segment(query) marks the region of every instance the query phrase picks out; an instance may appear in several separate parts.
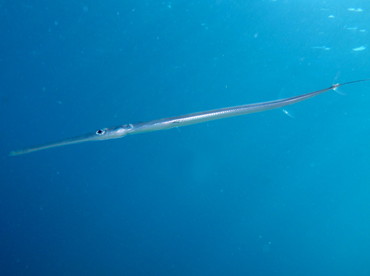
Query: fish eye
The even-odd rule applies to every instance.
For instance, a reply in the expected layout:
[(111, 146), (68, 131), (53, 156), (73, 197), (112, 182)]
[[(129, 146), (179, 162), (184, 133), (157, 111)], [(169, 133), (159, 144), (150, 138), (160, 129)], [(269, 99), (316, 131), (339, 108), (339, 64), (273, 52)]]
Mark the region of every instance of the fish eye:
[(102, 129), (100, 129), (96, 131), (97, 136), (98, 135), (102, 135), (105, 134), (106, 131)]

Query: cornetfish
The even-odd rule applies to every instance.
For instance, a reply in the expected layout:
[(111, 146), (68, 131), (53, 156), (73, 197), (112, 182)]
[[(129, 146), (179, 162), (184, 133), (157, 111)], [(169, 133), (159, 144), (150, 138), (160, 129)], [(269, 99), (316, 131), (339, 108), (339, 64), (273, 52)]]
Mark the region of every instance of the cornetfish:
[(270, 101), (222, 108), (194, 113), (173, 117), (133, 124), (125, 124), (110, 128), (102, 128), (92, 133), (51, 143), (14, 151), (9, 153), (10, 156), (15, 156), (38, 151), (57, 147), (91, 141), (97, 141), (121, 138), (129, 135), (156, 131), (163, 130), (206, 122), (226, 118), (260, 112), (269, 110), (279, 108), (301, 102), (325, 92), (336, 89), (341, 86), (361, 82), (370, 80), (370, 79), (362, 79), (364, 80), (359, 80), (336, 84), (334, 84), (327, 88), (292, 97)]

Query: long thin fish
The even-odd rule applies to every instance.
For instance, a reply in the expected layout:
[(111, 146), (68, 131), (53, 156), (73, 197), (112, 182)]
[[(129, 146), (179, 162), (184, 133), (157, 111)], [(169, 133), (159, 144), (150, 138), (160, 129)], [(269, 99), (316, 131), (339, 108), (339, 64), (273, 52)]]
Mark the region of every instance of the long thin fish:
[(150, 132), (185, 126), (210, 121), (231, 117), (249, 114), (279, 108), (306, 100), (328, 91), (333, 90), (341, 86), (370, 80), (370, 79), (363, 79), (339, 84), (335, 84), (327, 88), (293, 97), (258, 103), (237, 106), (205, 111), (174, 117), (167, 118), (134, 124), (126, 124), (111, 128), (102, 128), (93, 133), (56, 142), (10, 152), (9, 156), (15, 156), (43, 150), (68, 145), (91, 141), (97, 141), (121, 138), (128, 135)]

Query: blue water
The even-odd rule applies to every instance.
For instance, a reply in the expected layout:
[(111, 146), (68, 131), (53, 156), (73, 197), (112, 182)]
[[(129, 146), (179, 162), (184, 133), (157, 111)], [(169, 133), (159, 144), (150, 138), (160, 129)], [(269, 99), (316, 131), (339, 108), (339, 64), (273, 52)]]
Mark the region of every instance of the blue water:
[(366, 1), (323, 0), (299, 1), (290, 0), (212, 1), (92, 1), (35, 1), (0, 1), (0, 83), (0, 121), (2, 126), (0, 156), (0, 275), (325, 275), (370, 275), (370, 83), (362, 83), (350, 85), (287, 108), (292, 118), (277, 110), (160, 132), (131, 136), (111, 141), (82, 144), (42, 151), (17, 157), (8, 157), (8, 151), (92, 132), (99, 128), (144, 121), (221, 107), (269, 100), (301, 94), (327, 87), (332, 84), (370, 77), (370, 3)]

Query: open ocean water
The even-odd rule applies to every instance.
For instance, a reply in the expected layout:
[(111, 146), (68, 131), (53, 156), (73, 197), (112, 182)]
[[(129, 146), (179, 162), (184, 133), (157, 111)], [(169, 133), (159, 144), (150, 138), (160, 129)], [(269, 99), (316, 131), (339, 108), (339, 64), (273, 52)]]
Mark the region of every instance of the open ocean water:
[(211, 109), (288, 97), (328, 87), (332, 84), (370, 77), (370, 1), (320, 0), (300, 1), (294, 0), (134, 1), (128, 0), (86, 1), (0, 0), (0, 120), (2, 128), (0, 142), (0, 275), (195, 275), (370, 275), (370, 82), (348, 85), (287, 108), (164, 131), (131, 136), (115, 140), (73, 145), (12, 157), (7, 154), (13, 150), (93, 132), (100, 128), (145, 121)]

